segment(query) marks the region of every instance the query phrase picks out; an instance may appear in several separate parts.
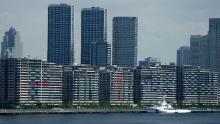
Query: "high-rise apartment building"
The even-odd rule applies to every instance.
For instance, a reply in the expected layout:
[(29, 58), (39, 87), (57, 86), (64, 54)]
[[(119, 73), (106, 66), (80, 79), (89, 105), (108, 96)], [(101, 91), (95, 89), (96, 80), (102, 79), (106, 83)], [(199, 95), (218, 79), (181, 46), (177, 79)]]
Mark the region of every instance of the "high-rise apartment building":
[(199, 76), (199, 68), (198, 66), (184, 65), (183, 66), (179, 66), (177, 70), (177, 101), (179, 105), (184, 104), (188, 105), (189, 104), (198, 104), (199, 88), (198, 90)]
[(100, 69), (99, 72), (99, 102), (100, 106), (110, 106), (110, 93), (111, 77), (111, 73), (105, 69)]
[[(103, 8), (97, 7), (92, 7), (90, 8), (86, 8), (82, 9), (81, 14), (81, 64), (87, 64), (93, 66), (107, 66), (110, 58), (108, 58), (108, 55), (110, 51), (107, 50), (107, 46), (102, 49), (99, 49), (101, 45), (107, 44), (108, 44), (107, 41), (107, 10)], [(95, 52), (96, 57), (92, 56), (94, 55)], [(98, 48), (96, 49), (91, 49), (93, 48)], [(105, 53), (102, 52), (105, 51)]]
[(100, 70), (99, 75), (99, 101), (101, 105), (121, 105), (128, 106), (133, 104), (133, 70), (130, 68), (113, 67), (109, 67), (104, 70)]
[(74, 34), (73, 30), (74, 26), (74, 7), (66, 4), (50, 4), (48, 8), (48, 41), (47, 58), (48, 62), (50, 62), (62, 65), (72, 65), (74, 61), (74, 42), (73, 44)]
[(184, 65), (189, 65), (190, 63), (190, 47), (186, 46), (184, 46), (180, 47), (177, 51), (177, 66)]
[(218, 103), (218, 73), (216, 72), (214, 72), (208, 69), (200, 69), (199, 76), (199, 83), (198, 87), (199, 91), (199, 99), (198, 103), (204, 105), (208, 105), (212, 104), (213, 105), (217, 105)]
[(73, 90), (72, 94), (73, 96), (72, 105), (97, 105), (99, 104), (98, 97), (98, 92), (99, 94), (98, 88), (98, 84), (99, 80), (98, 71), (94, 68), (90, 66), (80, 65), (78, 66), (73, 66)]
[(0, 97), (2, 104), (8, 105), (12, 104), (13, 105), (35, 105), (41, 103), (39, 104), (57, 105), (61, 105), (62, 103), (62, 77), (63, 79), (62, 70), (62, 66), (40, 60), (33, 59), (19, 58), (21, 59), (13, 58), (8, 58), (10, 59), (5, 59), (1, 60), (1, 64), (0, 68), (1, 72), (0, 80), (1, 78), (0, 85), (0, 93), (1, 93)]
[(10, 28), (9, 31), (5, 32), (5, 36), (3, 38), (3, 42), (1, 44), (1, 57), (2, 59), (13, 58), (19, 58), (23, 57), (23, 43), (21, 41), (20, 34), (19, 32), (14, 29), (16, 28)]
[(137, 65), (137, 49), (138, 31), (138, 18), (136, 17), (114, 17), (113, 20), (113, 40), (112, 45), (113, 49), (112, 64), (121, 67), (136, 67)]
[(74, 84), (73, 77), (73, 70), (72, 66), (64, 66), (63, 69), (63, 84), (62, 89), (63, 93), (62, 91), (63, 96), (62, 99), (64, 104), (67, 105), (72, 105), (73, 97), (73, 82)]
[(217, 98), (218, 92), (218, 86), (217, 88), (218, 80), (218, 73), (205, 69), (200, 69), (200, 66), (184, 65), (183, 66), (179, 66), (177, 70), (177, 101), (179, 105), (208, 105), (212, 104), (216, 105), (218, 102), (218, 96)]
[(98, 70), (95, 68), (91, 66), (83, 65), (75, 65), (73, 66), (65, 66), (63, 72), (63, 100), (64, 104), (77, 106), (90, 105), (98, 105), (99, 103), (98, 97), (99, 91), (98, 87), (99, 79)]
[(170, 103), (175, 104), (176, 102), (176, 66), (174, 65), (155, 65), (157, 66), (145, 67), (141, 67), (137, 68), (134, 72), (134, 103), (144, 106), (149, 105), (154, 105), (163, 100), (164, 96), (165, 96), (167, 102)]

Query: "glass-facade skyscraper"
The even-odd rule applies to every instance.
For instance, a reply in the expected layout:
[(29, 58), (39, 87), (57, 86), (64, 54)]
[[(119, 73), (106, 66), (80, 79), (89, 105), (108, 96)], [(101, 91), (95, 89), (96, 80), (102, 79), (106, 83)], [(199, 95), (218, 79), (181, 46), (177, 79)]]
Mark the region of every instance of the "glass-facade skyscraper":
[(62, 65), (72, 65), (74, 61), (74, 52), (73, 47), (74, 47), (73, 43), (74, 35), (73, 31), (74, 15), (74, 7), (66, 4), (50, 4), (48, 8), (48, 45), (47, 58), (48, 62), (51, 62)]
[(190, 40), (190, 65), (199, 66), (202, 68), (207, 69), (209, 68), (209, 53), (208, 36), (206, 35), (191, 35)]
[[(105, 62), (98, 62), (94, 63), (94, 61), (109, 61), (107, 60), (100, 59), (94, 60), (92, 53), (94, 53), (92, 47), (98, 42), (107, 42), (107, 34), (106, 36), (107, 28), (106, 18), (107, 16), (107, 10), (103, 8), (97, 7), (93, 7), (89, 8), (86, 8), (82, 9), (81, 14), (81, 64), (86, 64), (94, 66), (100, 66), (99, 64), (97, 65), (96, 63), (107, 63)], [(107, 56), (107, 54), (106, 54), (103, 56)]]
[(2, 59), (13, 58), (19, 58), (23, 57), (23, 43), (21, 41), (20, 34), (19, 32), (14, 29), (16, 28), (10, 28), (9, 31), (5, 32), (5, 34), (3, 38), (3, 42), (1, 44), (1, 57)]
[(91, 45), (90, 50), (91, 48), (91, 65), (93, 66), (102, 67), (106, 67), (110, 65), (111, 63), (111, 44), (106, 42), (93, 42)]
[[(209, 21), (209, 39), (210, 55), (210, 69), (211, 69), (219, 73), (220, 73), (220, 18), (211, 18)], [(220, 88), (220, 75), (218, 78), (219, 86)]]
[(137, 66), (137, 51), (138, 29), (138, 18), (136, 17), (114, 17), (113, 20), (113, 54), (112, 63), (113, 65), (117, 65), (120, 67), (133, 67)]

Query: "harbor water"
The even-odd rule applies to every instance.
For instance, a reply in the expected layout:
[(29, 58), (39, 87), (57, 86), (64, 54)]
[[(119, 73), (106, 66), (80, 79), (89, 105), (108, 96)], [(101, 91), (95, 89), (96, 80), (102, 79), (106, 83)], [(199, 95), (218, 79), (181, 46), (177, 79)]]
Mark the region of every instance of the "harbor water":
[(0, 124), (220, 124), (220, 113), (198, 113), (176, 114), (169, 114), (147, 113), (121, 113), (115, 114), (111, 113), (113, 114), (50, 114), (28, 115), (0, 115)]

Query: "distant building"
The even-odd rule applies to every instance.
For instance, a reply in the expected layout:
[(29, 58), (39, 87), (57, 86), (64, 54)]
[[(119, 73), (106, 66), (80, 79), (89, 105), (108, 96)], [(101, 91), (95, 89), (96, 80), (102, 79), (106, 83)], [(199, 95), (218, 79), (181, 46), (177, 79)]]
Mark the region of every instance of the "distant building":
[[(105, 60), (111, 58), (108, 58), (108, 54), (107, 47), (104, 47), (102, 50), (100, 47), (101, 45), (108, 44), (107, 41), (107, 10), (103, 8), (97, 7), (93, 7), (89, 8), (86, 8), (82, 9), (81, 14), (81, 64), (86, 64), (94, 66), (106, 66), (107, 62), (111, 60)], [(90, 47), (94, 46), (94, 43), (97, 49), (93, 49)], [(94, 54), (92, 53), (96, 53), (97, 57), (93, 57)], [(104, 51), (106, 53), (101, 53)], [(100, 43), (103, 42), (103, 44)], [(97, 51), (92, 51), (95, 50)], [(105, 58), (104, 60), (102, 59)]]
[(101, 70), (99, 73), (99, 97), (100, 105), (117, 105), (128, 106), (133, 104), (133, 70), (130, 68), (113, 67), (109, 67), (104, 70)]
[(23, 43), (21, 41), (20, 34), (19, 32), (14, 29), (16, 28), (10, 28), (8, 32), (5, 32), (5, 36), (3, 38), (3, 42), (1, 44), (1, 59), (14, 58), (22, 58), (23, 56)]
[(208, 37), (206, 34), (205, 36), (199, 35), (191, 35), (190, 40), (190, 65), (199, 66), (202, 68), (207, 69), (209, 68), (209, 63), (210, 59), (209, 52), (209, 46), (208, 42), (209, 43)]
[(1, 70), (0, 93), (1, 93), (0, 97), (2, 104), (8, 105), (12, 104), (13, 105), (35, 105), (41, 103), (39, 104), (57, 105), (61, 105), (62, 103), (62, 66), (60, 66), (40, 60), (23, 58), (17, 59), (9, 58), (11, 59), (5, 59), (1, 60), (1, 64), (0, 69)]
[(170, 62), (169, 65), (174, 66), (176, 65), (175, 62)]
[(149, 57), (147, 59), (146, 57), (144, 61), (139, 61), (139, 67), (148, 67), (157, 66), (161, 65), (161, 62), (159, 58), (155, 58)]
[(179, 105), (208, 105), (212, 104), (216, 105), (218, 103), (218, 99), (217, 95), (218, 89), (217, 85), (218, 83), (218, 74), (215, 72), (208, 70), (201, 69), (197, 66), (185, 65), (181, 66), (179, 66), (177, 70), (177, 100)]
[(141, 67), (137, 68), (134, 72), (134, 103), (144, 106), (149, 105), (154, 105), (162, 101), (164, 96), (166, 95), (166, 101), (169, 103), (176, 104), (176, 66), (168, 65), (160, 65), (156, 66), (153, 66), (145, 68)]
[(72, 65), (74, 62), (74, 30), (73, 32), (74, 26), (74, 7), (66, 4), (50, 4), (48, 8), (48, 42), (47, 57), (47, 61), (50, 62), (62, 65)]
[(184, 65), (190, 65), (190, 47), (186, 46), (184, 46), (180, 47), (177, 51), (177, 66)]
[(113, 20), (113, 41), (112, 45), (113, 49), (113, 53), (112, 64), (121, 67), (136, 67), (137, 65), (137, 51), (138, 33), (138, 18), (136, 17), (114, 17)]

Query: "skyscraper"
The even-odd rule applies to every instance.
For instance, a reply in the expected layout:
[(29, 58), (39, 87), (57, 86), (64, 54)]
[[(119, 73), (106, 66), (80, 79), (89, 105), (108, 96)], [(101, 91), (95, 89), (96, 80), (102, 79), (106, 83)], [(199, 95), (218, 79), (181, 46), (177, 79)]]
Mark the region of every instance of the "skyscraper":
[(177, 66), (184, 65), (189, 65), (190, 64), (189, 60), (190, 56), (190, 47), (186, 46), (184, 46), (180, 47), (177, 51)]
[(102, 67), (106, 67), (110, 65), (111, 63), (110, 58), (111, 60), (111, 45), (109, 43), (105, 42), (93, 42), (91, 45), (90, 50), (91, 48), (91, 65), (93, 66)]
[(20, 34), (19, 32), (14, 29), (16, 28), (10, 28), (8, 32), (5, 32), (5, 36), (3, 38), (3, 42), (1, 44), (1, 57), (2, 59), (13, 58), (19, 58), (23, 57), (23, 43), (21, 41)]
[(69, 65), (73, 64), (74, 60), (73, 40), (74, 38), (73, 28), (74, 24), (74, 13), (73, 15), (74, 10), (73, 6), (72, 6), (65, 4), (50, 4), (48, 8), (48, 45), (47, 58), (48, 62), (51, 62), (63, 65)]
[[(94, 66), (99, 66), (99, 64), (95, 64), (101, 62), (98, 62), (100, 59), (94, 60), (95, 58), (92, 57), (92, 53), (94, 53), (91, 48), (95, 44), (100, 45), (96, 43), (99, 42), (107, 42), (106, 39), (107, 39), (106, 32), (107, 26), (106, 24), (107, 10), (99, 7), (94, 7), (90, 8), (86, 8), (82, 9), (81, 14), (81, 64), (88, 64)], [(93, 62), (95, 61), (98, 61), (94, 64)], [(107, 56), (107, 54), (104, 55)], [(102, 54), (101, 52), (100, 54)], [(106, 61), (108, 61), (107, 59)]]
[[(209, 38), (210, 54), (210, 69), (211, 69), (219, 73), (220, 73), (220, 18), (211, 18), (209, 21)], [(218, 78), (219, 85), (220, 87), (220, 75)]]
[(209, 52), (208, 37), (206, 34), (205, 36), (199, 35), (191, 35), (190, 40), (190, 64), (196, 66), (200, 66), (202, 68), (208, 69), (209, 67)]
[(114, 17), (113, 20), (113, 56), (112, 61), (113, 65), (117, 65), (120, 67), (133, 67), (137, 66), (137, 51), (138, 29), (138, 18), (136, 17)]

